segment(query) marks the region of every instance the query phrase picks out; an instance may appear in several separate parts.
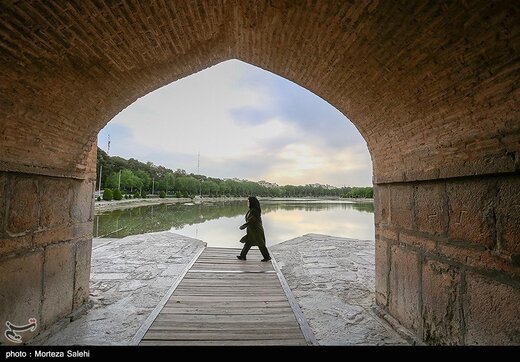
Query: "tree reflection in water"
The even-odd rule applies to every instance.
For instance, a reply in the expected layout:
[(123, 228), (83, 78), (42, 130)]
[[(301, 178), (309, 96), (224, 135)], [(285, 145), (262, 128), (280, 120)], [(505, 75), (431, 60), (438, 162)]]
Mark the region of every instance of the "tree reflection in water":
[[(108, 212), (97, 215), (94, 221), (94, 237), (115, 237), (120, 238), (131, 235), (170, 230), (177, 233), (194, 237), (203, 228), (202, 224), (211, 226), (212, 234), (208, 234), (209, 230), (203, 233), (211, 239), (215, 235), (220, 234), (225, 235), (227, 229), (232, 240), (236, 232), (233, 227), (235, 221), (239, 224), (247, 210), (247, 201), (241, 201), (216, 202), (191, 205), (178, 204), (165, 204), (146, 206)], [(261, 201), (264, 224), (267, 233), (273, 236), (288, 237), (294, 237), (310, 232), (373, 240), (373, 218), (374, 206), (372, 202), (358, 202), (315, 200), (290, 200), (277, 201), (265, 200)], [(276, 240), (267, 244), (273, 245), (284, 240)]]

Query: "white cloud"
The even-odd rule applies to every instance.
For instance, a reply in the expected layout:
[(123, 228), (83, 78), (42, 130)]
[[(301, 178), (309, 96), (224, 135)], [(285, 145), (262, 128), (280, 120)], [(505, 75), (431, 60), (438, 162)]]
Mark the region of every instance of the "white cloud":
[(201, 153), (201, 173), (217, 177), (236, 177), (257, 180), (263, 179), (283, 184), (327, 183), (337, 185), (371, 185), (371, 162), (365, 143), (353, 125), (335, 109), (322, 100), (295, 84), (245, 63), (235, 60), (225, 62), (163, 87), (138, 100), (116, 116), (100, 134), (99, 146), (105, 148), (102, 139), (111, 131), (111, 153), (125, 158), (134, 157), (144, 162), (149, 161), (174, 169), (182, 168), (190, 172), (196, 172), (197, 152)]

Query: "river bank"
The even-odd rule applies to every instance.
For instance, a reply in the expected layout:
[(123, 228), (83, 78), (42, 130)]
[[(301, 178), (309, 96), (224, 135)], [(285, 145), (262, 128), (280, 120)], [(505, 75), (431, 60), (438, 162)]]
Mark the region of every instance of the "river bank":
[[(152, 198), (140, 199), (129, 199), (106, 201), (95, 201), (95, 213), (98, 214), (109, 211), (120, 210), (137, 207), (146, 206), (165, 204), (174, 204), (179, 203), (183, 204), (188, 203), (208, 203), (219, 202), (242, 201), (246, 201), (247, 197), (223, 197), (187, 198), (166, 198), (150, 197)], [(358, 199), (348, 198), (275, 198), (259, 197), (258, 199), (262, 202), (272, 202), (300, 203), (304, 202), (307, 203), (332, 202), (336, 201), (341, 202), (347, 201), (357, 203), (362, 203), (373, 202), (373, 199), (357, 198)]]
[(95, 213), (97, 214), (108, 211), (120, 210), (137, 207), (146, 206), (165, 204), (188, 203), (199, 203), (216, 202), (237, 201), (246, 200), (246, 198), (225, 197), (219, 198), (204, 198), (200, 199), (188, 198), (167, 198), (151, 197), (144, 199), (129, 199), (106, 201), (95, 201)]

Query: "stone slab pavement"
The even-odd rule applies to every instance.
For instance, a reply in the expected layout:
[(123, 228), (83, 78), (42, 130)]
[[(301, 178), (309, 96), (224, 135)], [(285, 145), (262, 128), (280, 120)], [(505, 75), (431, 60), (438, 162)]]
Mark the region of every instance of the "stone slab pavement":
[(409, 344), (387, 322), (376, 315), (372, 309), (375, 302), (375, 241), (359, 240), (315, 234), (308, 234), (273, 246), (269, 249), (275, 257), (282, 272), (288, 283), (320, 345), (398, 345)]
[(86, 313), (69, 323), (59, 322), (40, 337), (33, 340), (31, 344), (54, 345), (128, 345), (137, 331), (177, 278), (194, 257), (199, 249), (205, 246), (205, 242), (168, 232), (159, 232), (130, 236), (120, 239), (112, 239), (106, 243), (93, 243), (92, 259), (90, 289), (90, 294)]

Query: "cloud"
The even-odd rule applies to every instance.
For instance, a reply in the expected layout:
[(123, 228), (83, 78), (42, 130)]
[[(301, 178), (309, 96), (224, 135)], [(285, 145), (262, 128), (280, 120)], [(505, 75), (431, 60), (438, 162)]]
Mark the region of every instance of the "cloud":
[(297, 126), (314, 142), (321, 146), (333, 149), (341, 148), (347, 145), (365, 144), (364, 140), (354, 125), (340, 112), (327, 102), (308, 90), (277, 75), (256, 68), (255, 70), (245, 74), (238, 82), (237, 86), (241, 89), (248, 89), (255, 86), (266, 98), (270, 98), (270, 114), (275, 114), (280, 120)]
[(189, 172), (197, 172), (197, 153), (201, 153), (201, 173), (216, 177), (235, 177), (256, 180), (263, 179), (281, 184), (327, 183), (337, 185), (371, 185), (371, 162), (365, 142), (355, 127), (340, 112), (325, 101), (307, 90), (278, 76), (237, 60), (227, 61), (161, 88), (136, 101), (115, 117), (99, 134), (99, 146), (106, 150), (106, 136), (111, 133), (111, 155), (136, 158), (142, 161), (150, 161), (174, 169), (181, 168)]
[(258, 108), (248, 106), (244, 106), (246, 107), (234, 108), (229, 111), (231, 118), (236, 121), (239, 125), (243, 124), (248, 125), (257, 125), (265, 122), (269, 120), (273, 115), (269, 112), (265, 110)]

